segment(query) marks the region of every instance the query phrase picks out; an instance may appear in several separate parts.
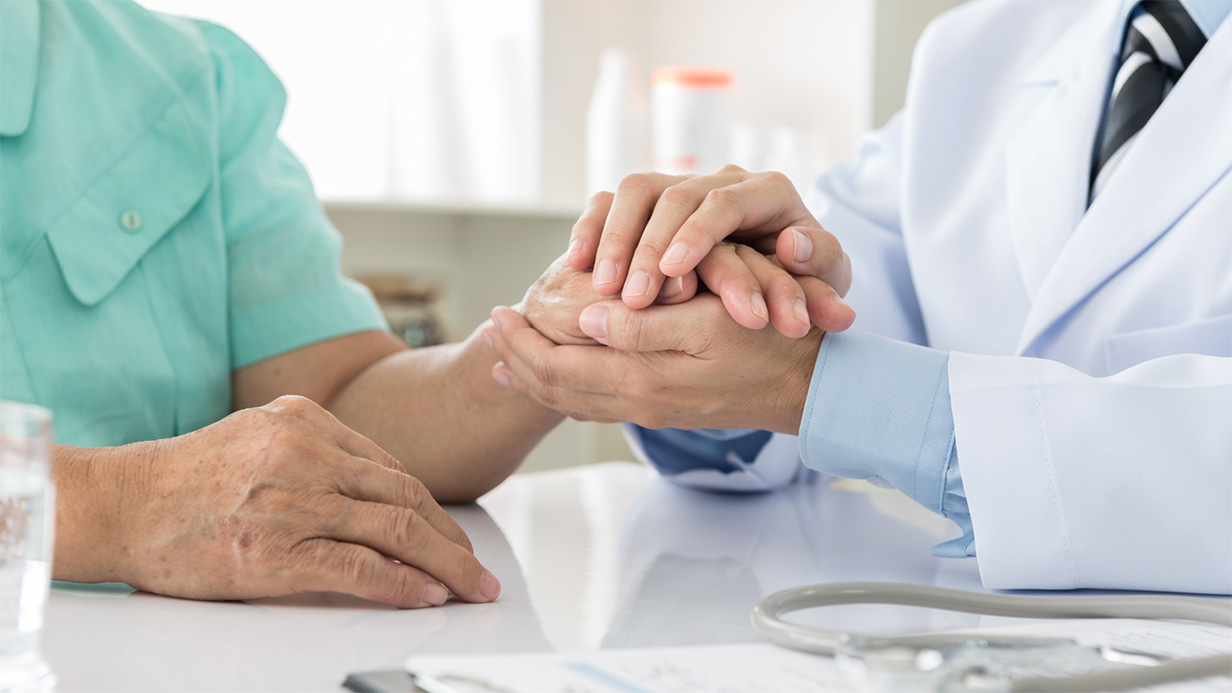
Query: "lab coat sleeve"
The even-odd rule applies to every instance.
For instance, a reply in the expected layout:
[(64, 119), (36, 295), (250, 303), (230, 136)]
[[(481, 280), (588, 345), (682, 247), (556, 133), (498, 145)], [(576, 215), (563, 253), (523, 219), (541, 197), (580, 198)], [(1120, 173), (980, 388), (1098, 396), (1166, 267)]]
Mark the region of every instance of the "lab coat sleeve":
[(990, 588), (1039, 589), (1102, 588), (1232, 594), (1232, 358), (1181, 354), (1153, 360), (1108, 377), (1095, 378), (1056, 362), (1027, 358), (952, 353), (949, 380), (957, 446), (983, 583)]
[(855, 162), (836, 165), (817, 179), (805, 198), (809, 207), (823, 227), (837, 238), (850, 258), (852, 267), (852, 285), (845, 298), (857, 312), (855, 328), (915, 344), (928, 344), (900, 229), (900, 166), (903, 124), (901, 114), (895, 116), (882, 128), (867, 134), (861, 140)]

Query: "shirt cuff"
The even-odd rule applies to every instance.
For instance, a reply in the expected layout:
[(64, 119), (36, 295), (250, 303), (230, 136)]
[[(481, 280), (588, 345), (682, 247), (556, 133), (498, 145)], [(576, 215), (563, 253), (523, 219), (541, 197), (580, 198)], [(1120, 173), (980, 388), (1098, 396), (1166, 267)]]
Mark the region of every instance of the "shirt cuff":
[(801, 457), (807, 467), (838, 476), (862, 478), (899, 489), (921, 505), (954, 520), (963, 529), (964, 537), (937, 547), (938, 555), (974, 555), (969, 516), (957, 456), (948, 380), (948, 353), (866, 333), (847, 332), (825, 335), (815, 366), (799, 438)]

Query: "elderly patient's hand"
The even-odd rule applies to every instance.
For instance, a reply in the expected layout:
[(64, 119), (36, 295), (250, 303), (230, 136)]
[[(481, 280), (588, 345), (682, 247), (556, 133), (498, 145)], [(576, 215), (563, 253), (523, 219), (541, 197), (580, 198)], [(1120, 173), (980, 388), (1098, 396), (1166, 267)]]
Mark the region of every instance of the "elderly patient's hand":
[(213, 425), (184, 436), (146, 444), (148, 453), (118, 512), (117, 543), (126, 548), (126, 564), (117, 574), (134, 587), (163, 594), (202, 599), (241, 599), (286, 595), (307, 591), (339, 591), (402, 607), (437, 605), (447, 600), (446, 589), (466, 601), (485, 602), (496, 598), (500, 585), (479, 563), (464, 532), (398, 462), (370, 440), (350, 430), (309, 399), (288, 395), (260, 408), (242, 410)]
[(737, 324), (714, 294), (700, 294), (686, 303), (635, 310), (614, 299), (584, 309), (579, 320), (586, 333), (606, 346), (556, 345), (535, 330), (519, 313), (505, 307), (493, 310), (494, 325), (487, 333), (502, 361), (492, 371), (496, 380), (576, 419), (607, 421), (629, 421), (653, 428), (750, 428), (797, 433), (822, 333), (818, 328), (802, 338), (789, 338), (772, 329), (751, 330)]
[[(582, 309), (605, 298), (594, 290), (590, 272), (572, 269), (564, 256), (557, 258), (528, 290), (522, 301), (517, 307), (530, 325), (548, 339), (558, 344), (593, 345), (599, 343), (580, 330), (578, 319)], [(697, 276), (691, 272), (683, 276), (668, 280), (663, 284), (656, 303), (662, 305), (678, 303), (692, 298), (697, 292)]]

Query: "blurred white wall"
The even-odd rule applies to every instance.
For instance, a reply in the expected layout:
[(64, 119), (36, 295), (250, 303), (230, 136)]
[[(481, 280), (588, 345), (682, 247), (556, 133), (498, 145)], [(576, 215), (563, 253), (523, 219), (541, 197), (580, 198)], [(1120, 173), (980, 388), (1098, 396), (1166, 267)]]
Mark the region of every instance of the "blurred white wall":
[[(602, 49), (621, 46), (640, 60), (646, 82), (653, 67), (664, 64), (722, 67), (737, 73), (734, 118), (762, 131), (784, 127), (823, 140), (827, 158), (848, 158), (860, 133), (881, 122), (901, 105), (912, 47), (927, 20), (957, 0), (347, 0), (141, 0), (153, 9), (206, 18), (232, 28), (262, 55), (287, 86), (289, 103), (281, 134), (307, 165), (328, 212), (346, 239), (342, 268), (349, 274), (403, 274), (441, 289), (444, 316), (455, 338), (466, 336), (494, 304), (516, 302), (545, 266), (565, 248), (570, 226), (582, 206), (584, 121)], [(568, 421), (531, 453), (524, 470), (632, 457), (615, 426)]]
[(581, 204), (584, 118), (603, 48), (624, 47), (640, 61), (645, 82), (656, 65), (677, 64), (728, 68), (738, 76), (733, 102), (735, 119), (764, 131), (787, 127), (820, 143), (826, 158), (849, 156), (859, 133), (871, 124), (874, 0), (385, 0), (144, 0), (151, 9), (205, 18), (230, 27), (257, 49), (285, 83), (291, 98), (281, 135), (305, 162), (323, 199), (452, 201), (560, 207)]

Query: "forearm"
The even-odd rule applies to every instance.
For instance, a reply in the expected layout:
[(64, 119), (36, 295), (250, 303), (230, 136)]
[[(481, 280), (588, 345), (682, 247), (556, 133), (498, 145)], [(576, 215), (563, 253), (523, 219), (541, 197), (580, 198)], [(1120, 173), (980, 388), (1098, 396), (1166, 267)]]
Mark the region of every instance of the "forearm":
[(115, 448), (87, 448), (59, 445), (53, 447), (52, 475), (56, 488), (56, 522), (53, 567), (53, 579), (77, 582), (126, 581), (123, 569), (127, 562), (125, 554), (132, 549), (126, 542), (127, 531), (123, 524), (126, 499), (134, 499), (134, 487), (142, 475), (131, 473), (140, 467), (152, 443), (139, 443)]
[(462, 343), (398, 352), (378, 361), (351, 380), (329, 403), (328, 409), (345, 424), (376, 442), (405, 465), (410, 473), (420, 479), (440, 502), (462, 502), (474, 500), (509, 476), (541, 438), (565, 417), (493, 381), (490, 371), (498, 359), (476, 331)]

